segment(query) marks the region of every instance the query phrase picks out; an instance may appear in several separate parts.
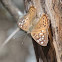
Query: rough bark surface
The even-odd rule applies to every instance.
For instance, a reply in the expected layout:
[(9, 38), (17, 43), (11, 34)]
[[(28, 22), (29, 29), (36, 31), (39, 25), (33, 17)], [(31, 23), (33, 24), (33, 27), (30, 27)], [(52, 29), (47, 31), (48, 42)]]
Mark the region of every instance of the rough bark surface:
[[(27, 12), (28, 10), (30, 5), (34, 5), (37, 9), (37, 15), (39, 19), (40, 15), (42, 15), (42, 13), (44, 13), (48, 14), (49, 20), (50, 18), (51, 26), (49, 29), (49, 40), (50, 38), (49, 43), (47, 47), (42, 47), (41, 46), (41, 50), (43, 48), (44, 54), (46, 55), (47, 61), (48, 62), (62, 62), (62, 26), (61, 28), (62, 24), (62, 0), (24, 0), (26, 9)], [(45, 51), (47, 51), (47, 52), (46, 54)], [(39, 45), (38, 47), (40, 48)], [(38, 51), (40, 51), (39, 49)], [(44, 62), (46, 62), (45, 60)], [(50, 30), (50, 28), (51, 28), (51, 29)], [(52, 36), (52, 34), (53, 34), (53, 35)], [(35, 44), (35, 46), (36, 46), (36, 45)], [(47, 49), (48, 49), (49, 50), (47, 50)], [(37, 53), (38, 53), (38, 52), (37, 51)]]
[(62, 62), (61, 58), (62, 60), (62, 46), (61, 48), (62, 44), (62, 40), (60, 32), (61, 33), (62, 32), (60, 26), (61, 28), (61, 22), (62, 18), (61, 20), (62, 14), (62, 2), (61, 4), (62, 1), (60, 0), (46, 0), (46, 4), (47, 12), (49, 13), (51, 21), (52, 28), (53, 34), (53, 43), (55, 50), (56, 54), (57, 62)]

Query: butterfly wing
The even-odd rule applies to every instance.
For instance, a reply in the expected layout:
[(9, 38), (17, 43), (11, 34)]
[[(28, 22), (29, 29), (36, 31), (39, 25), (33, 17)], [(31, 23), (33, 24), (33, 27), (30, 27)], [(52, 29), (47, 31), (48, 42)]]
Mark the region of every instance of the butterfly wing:
[(36, 9), (32, 6), (31, 6), (28, 13), (23, 17), (20, 19), (19, 18), (18, 25), (22, 30), (27, 31), (28, 31), (29, 28), (33, 19), (36, 15)]
[(39, 44), (43, 46), (47, 46), (48, 40), (48, 25), (49, 27), (47, 16), (44, 14), (40, 19), (36, 25), (35, 26), (31, 33), (31, 35), (35, 41)]

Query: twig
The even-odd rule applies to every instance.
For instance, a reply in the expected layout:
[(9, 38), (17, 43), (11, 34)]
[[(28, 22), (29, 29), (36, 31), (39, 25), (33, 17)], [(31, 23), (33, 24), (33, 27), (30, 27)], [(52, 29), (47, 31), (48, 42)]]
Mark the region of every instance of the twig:
[(5, 8), (9, 11), (12, 16), (17, 20), (19, 19), (19, 17), (23, 16), (23, 13), (10, 1), (12, 0), (1, 0), (1, 2)]
[[(16, 20), (17, 20), (23, 16), (24, 14), (12, 3), (11, 0), (0, 0), (3, 5), (10, 13), (15, 19)], [(1, 48), (5, 46), (10, 40), (20, 29), (21, 28), (18, 28), (7, 38), (1, 46)]]
[(21, 28), (18, 28), (8, 37), (0, 47), (0, 49), (4, 47), (10, 40), (20, 29)]

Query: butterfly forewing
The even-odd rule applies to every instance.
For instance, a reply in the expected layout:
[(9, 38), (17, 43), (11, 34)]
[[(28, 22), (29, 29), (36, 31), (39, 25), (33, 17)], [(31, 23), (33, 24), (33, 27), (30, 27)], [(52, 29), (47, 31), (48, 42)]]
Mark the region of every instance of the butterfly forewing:
[(28, 31), (30, 26), (33, 19), (36, 15), (36, 9), (32, 6), (31, 6), (28, 13), (23, 17), (20, 19), (19, 18), (18, 25), (22, 30), (27, 31)]
[(48, 20), (46, 15), (44, 14), (40, 19), (33, 29), (31, 33), (31, 35), (35, 41), (39, 44), (43, 46), (47, 46), (48, 40)]

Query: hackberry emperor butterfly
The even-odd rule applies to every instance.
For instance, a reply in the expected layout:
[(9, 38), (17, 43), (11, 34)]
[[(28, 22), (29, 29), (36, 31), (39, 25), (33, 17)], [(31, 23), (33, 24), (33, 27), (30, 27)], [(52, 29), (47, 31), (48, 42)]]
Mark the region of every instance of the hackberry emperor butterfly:
[[(48, 19), (46, 15), (47, 14), (43, 14), (36, 25), (34, 27), (31, 31), (31, 33), (30, 31), (31, 35), (35, 41), (39, 44), (43, 46), (46, 46), (48, 42), (48, 30), (49, 24), (48, 23)], [(22, 29), (26, 31), (28, 31), (31, 25), (32, 20), (35, 18), (36, 14), (36, 10), (33, 6), (31, 7), (30, 7), (29, 11), (26, 16), (25, 15), (22, 19), (21, 17), (21, 20), (18, 21), (18, 26)]]

